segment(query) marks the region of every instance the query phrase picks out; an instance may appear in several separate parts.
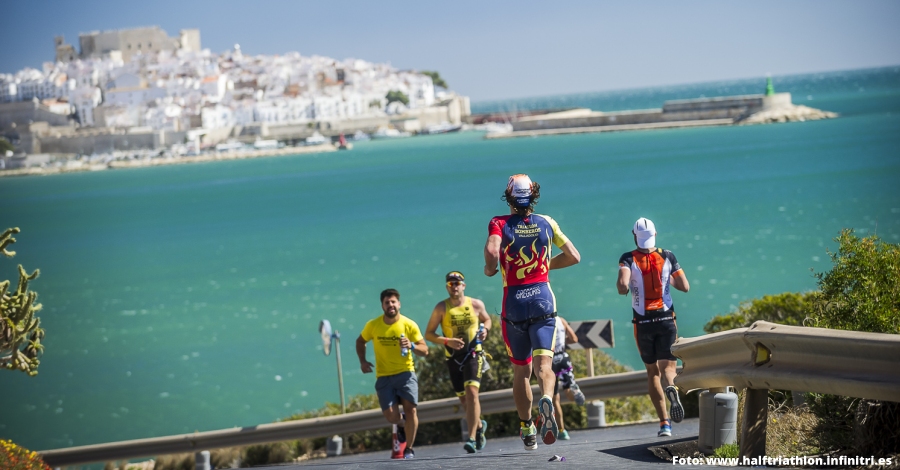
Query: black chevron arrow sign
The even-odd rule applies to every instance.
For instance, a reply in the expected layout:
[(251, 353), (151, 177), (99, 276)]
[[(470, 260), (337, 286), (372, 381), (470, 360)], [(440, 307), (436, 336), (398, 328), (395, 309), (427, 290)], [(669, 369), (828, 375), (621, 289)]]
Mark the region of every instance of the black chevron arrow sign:
[(570, 327), (574, 330), (578, 339), (577, 343), (567, 345), (568, 349), (610, 348), (614, 347), (613, 325), (612, 320), (596, 320), (594, 321), (575, 321), (569, 322)]

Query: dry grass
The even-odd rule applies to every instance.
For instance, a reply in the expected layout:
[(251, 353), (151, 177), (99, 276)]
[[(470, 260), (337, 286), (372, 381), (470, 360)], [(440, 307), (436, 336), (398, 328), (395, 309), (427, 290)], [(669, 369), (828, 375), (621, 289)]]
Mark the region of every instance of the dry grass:
[(766, 454), (770, 456), (800, 456), (813, 455), (819, 452), (813, 435), (818, 419), (805, 407), (794, 408), (783, 406), (777, 407), (770, 403), (767, 425)]

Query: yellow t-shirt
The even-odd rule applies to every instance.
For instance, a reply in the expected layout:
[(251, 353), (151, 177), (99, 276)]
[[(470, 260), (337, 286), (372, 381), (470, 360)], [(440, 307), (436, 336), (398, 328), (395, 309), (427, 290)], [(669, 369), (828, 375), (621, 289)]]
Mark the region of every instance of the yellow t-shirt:
[(389, 326), (385, 323), (382, 315), (367, 322), (361, 333), (362, 338), (367, 342), (373, 340), (376, 371), (376, 377), (390, 376), (406, 372), (414, 372), (413, 352), (411, 350), (406, 356), (402, 356), (399, 339), (401, 333), (414, 343), (424, 339), (418, 325), (412, 320), (398, 313), (398, 320)]

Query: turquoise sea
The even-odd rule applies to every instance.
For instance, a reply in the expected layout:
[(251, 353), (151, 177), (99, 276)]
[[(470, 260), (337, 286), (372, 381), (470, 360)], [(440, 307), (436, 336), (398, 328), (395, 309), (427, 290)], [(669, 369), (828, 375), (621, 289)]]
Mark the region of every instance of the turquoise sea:
[[(482, 250), (490, 218), (507, 210), (500, 198), (509, 174), (526, 172), (543, 186), (538, 212), (553, 216), (583, 255), (580, 265), (551, 273), (560, 313), (570, 320), (614, 319), (616, 346), (608, 352), (625, 364), (642, 367), (631, 334), (629, 299), (615, 293), (618, 256), (633, 247), (630, 227), (639, 216), (656, 222), (659, 246), (674, 250), (692, 285), (690, 293), (674, 293), (681, 336), (699, 335), (706, 320), (761, 295), (814, 289), (813, 273), (829, 269), (833, 239), (844, 226), (900, 244), (900, 66), (882, 69), (774, 78), (776, 90), (793, 92), (794, 102), (842, 114), (839, 119), (771, 125), (663, 130), (486, 141), (478, 132), (359, 143), (350, 152), (48, 176), (0, 179), (0, 228), (20, 226), (15, 259), (0, 259), (0, 279), (15, 278), (17, 263), (42, 274), (31, 286), (40, 294), (46, 349), (37, 377), (0, 371), (0, 436), (36, 450), (260, 424), (338, 400), (335, 358), (323, 356), (316, 325), (326, 318), (342, 333), (346, 394), (372, 393), (375, 377), (360, 373), (352, 345), (365, 321), (380, 314), (378, 292), (392, 286), (402, 293), (402, 312), (424, 326), (433, 305), (444, 297), (443, 274), (452, 269), (467, 274), (468, 294), (484, 299), (490, 311), (500, 311), (501, 280), (482, 276)], [(602, 110), (660, 107), (665, 99), (762, 92), (764, 80), (739, 81), (472, 104), (474, 112), (581, 106)]]

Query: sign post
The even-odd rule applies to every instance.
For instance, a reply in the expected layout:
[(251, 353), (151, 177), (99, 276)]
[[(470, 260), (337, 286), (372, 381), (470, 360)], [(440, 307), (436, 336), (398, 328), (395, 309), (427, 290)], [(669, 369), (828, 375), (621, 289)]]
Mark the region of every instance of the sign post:
[(342, 414), (346, 413), (344, 390), (342, 376), (342, 367), (340, 351), (340, 334), (336, 330), (332, 330), (329, 320), (322, 320), (319, 326), (319, 330), (323, 344), (323, 350), (326, 356), (330, 355), (332, 342), (336, 343), (336, 353), (338, 377), (340, 396), (341, 410)]
[(578, 349), (584, 349), (586, 353), (586, 360), (589, 378), (595, 376), (593, 356), (593, 349), (598, 348), (610, 348), (614, 347), (614, 342), (613, 325), (612, 320), (596, 320), (592, 321), (573, 321), (569, 322), (570, 327), (574, 330), (578, 339), (577, 343), (568, 344), (566, 347), (573, 350)]

